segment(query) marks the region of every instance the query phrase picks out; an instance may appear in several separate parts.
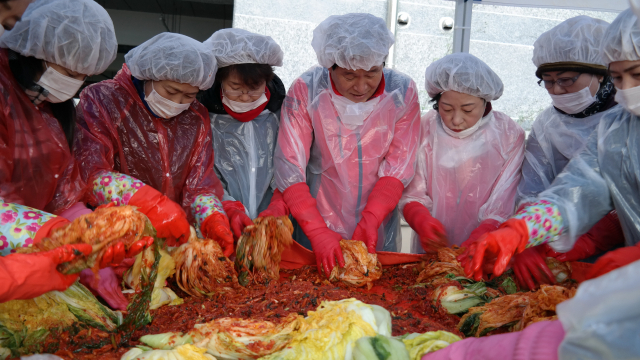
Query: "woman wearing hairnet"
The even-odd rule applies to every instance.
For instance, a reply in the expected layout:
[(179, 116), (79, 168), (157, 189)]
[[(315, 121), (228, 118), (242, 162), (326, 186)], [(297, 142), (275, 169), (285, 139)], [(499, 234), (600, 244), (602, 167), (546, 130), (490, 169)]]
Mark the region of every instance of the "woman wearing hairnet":
[(195, 98), (199, 91), (208, 89), (212, 85), (217, 67), (213, 53), (199, 42), (186, 36), (172, 33), (161, 33), (140, 45), (125, 55), (125, 63), (114, 79), (101, 82), (86, 88), (81, 95), (78, 107), (78, 129), (74, 149), (83, 177), (91, 187), (90, 195), (94, 204), (114, 203), (134, 205), (147, 215), (161, 238), (167, 239), (169, 247), (186, 241), (190, 235), (189, 222), (196, 223), (196, 228), (203, 236), (219, 241), (227, 257), (233, 252), (233, 238), (219, 198), (223, 196), (223, 189), (213, 170), (214, 158), (208, 112)]
[[(56, 266), (75, 257), (76, 250), (86, 254), (91, 252), (91, 246), (78, 245), (59, 248), (49, 252), (33, 254), (12, 254), (16, 248), (27, 247), (47, 236), (52, 229), (67, 224), (77, 216), (90, 211), (80, 203), (85, 187), (69, 147), (74, 135), (75, 112), (72, 98), (80, 88), (87, 76), (102, 73), (116, 56), (117, 44), (111, 18), (101, 6), (90, 0), (66, 0), (46, 1), (42, 0), (33, 4), (13, 29), (2, 36), (0, 43), (0, 81), (2, 109), (0, 132), (0, 255), (8, 255), (0, 259), (0, 301), (31, 298), (52, 290), (63, 290), (76, 281), (78, 275), (68, 276), (57, 272)], [(124, 255), (117, 245), (109, 250), (110, 256), (102, 266), (119, 262)]]
[(523, 158), (525, 134), (521, 127), (505, 114), (492, 110), (491, 101), (498, 99), (503, 93), (503, 84), (498, 75), (479, 59), (468, 53), (456, 53), (445, 57), (431, 64), (425, 71), (426, 90), (435, 103), (433, 109), (422, 117), (422, 132), (415, 177), (405, 190), (400, 203), (405, 218), (414, 231), (411, 251), (415, 253), (427, 251), (445, 243), (445, 237), (454, 245), (470, 242), (487, 232), (497, 229), (498, 225), (514, 213), (516, 189), (521, 176), (520, 171)]
[[(277, 189), (273, 192), (274, 183), (273, 178), (274, 169), (273, 160), (279, 125), (280, 111), (285, 95), (285, 88), (280, 79), (274, 74), (272, 66), (282, 66), (283, 53), (278, 44), (270, 37), (253, 33), (240, 29), (223, 29), (214, 33), (204, 44), (214, 51), (219, 67), (214, 85), (202, 95), (202, 103), (209, 109), (212, 131), (216, 173), (222, 182), (224, 189), (223, 207), (229, 218), (234, 235), (236, 239), (240, 237), (245, 226), (253, 224), (251, 219), (267, 215), (278, 216), (289, 215), (281, 195)], [(273, 204), (266, 210), (271, 200)]]
[(15, 25), (19, 21), (20, 21), (29, 4), (33, 2), (33, 0), (0, 0), (0, 37), (4, 32), (6, 30), (11, 30)]
[(519, 211), (499, 229), (486, 235), (471, 246), (467, 255), (463, 260), (466, 273), (478, 279), (482, 277), (483, 264), (488, 257), (497, 257), (493, 271), (494, 276), (502, 274), (513, 255), (523, 252), (527, 248), (547, 243), (556, 251), (565, 252), (572, 249), (578, 237), (586, 232), (612, 210), (616, 210), (622, 226), (627, 247), (611, 251), (598, 260), (588, 276), (592, 278), (640, 258), (640, 194), (637, 189), (640, 178), (638, 154), (640, 135), (640, 51), (640, 24), (630, 9), (621, 13), (606, 30), (601, 45), (601, 55), (610, 72), (617, 91), (615, 98), (622, 107), (616, 107), (602, 117), (596, 129), (590, 136), (583, 150), (569, 162), (549, 187), (538, 195), (535, 200)]
[[(586, 16), (579, 16), (567, 20), (541, 35), (534, 44), (533, 61), (537, 68), (536, 74), (551, 96), (553, 105), (542, 112), (534, 123), (530, 135), (527, 140), (521, 180), (518, 189), (518, 200), (525, 203), (550, 186), (554, 179), (583, 146), (603, 116), (609, 113), (616, 104), (614, 100), (615, 88), (600, 55), (599, 46), (609, 23)], [(566, 253), (555, 253), (545, 245), (528, 249), (515, 257), (512, 266), (520, 286), (533, 289), (540, 283), (554, 283), (554, 278), (543, 257), (551, 255), (562, 261), (576, 261), (598, 254), (624, 242), (624, 237), (616, 212), (612, 211), (578, 239), (572, 250)]]
[(399, 216), (395, 210), (403, 190), (413, 177), (419, 130), (419, 106), (416, 84), (407, 76), (397, 71), (384, 68), (384, 63), (393, 39), (384, 20), (368, 14), (348, 14), (340, 16), (330, 16), (315, 29), (312, 42), (321, 66), (312, 68), (295, 80), (289, 91), (284, 105), (275, 161), (277, 188), (282, 191), (285, 202), (304, 234), (297, 232), (294, 238), (315, 252), (318, 265), (328, 276), (335, 264), (335, 258), (343, 266), (343, 256), (338, 242), (342, 239), (364, 240), (369, 252), (384, 250), (398, 251), (399, 244)]

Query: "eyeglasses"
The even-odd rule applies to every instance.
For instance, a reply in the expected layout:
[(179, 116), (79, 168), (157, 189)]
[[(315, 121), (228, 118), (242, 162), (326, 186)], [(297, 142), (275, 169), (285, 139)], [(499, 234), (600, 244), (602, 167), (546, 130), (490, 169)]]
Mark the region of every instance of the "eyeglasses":
[(259, 97), (266, 93), (266, 91), (249, 91), (245, 92), (240, 90), (227, 90), (223, 88), (223, 91), (226, 95), (231, 96), (238, 97), (244, 95), (242, 94), (246, 94), (252, 97)]
[(539, 86), (543, 86), (542, 84), (544, 81), (544, 87), (547, 89), (551, 89), (556, 83), (561, 87), (568, 87), (573, 85), (582, 74), (582, 73), (574, 77), (570, 78), (559, 78), (556, 80), (540, 80), (537, 82)]

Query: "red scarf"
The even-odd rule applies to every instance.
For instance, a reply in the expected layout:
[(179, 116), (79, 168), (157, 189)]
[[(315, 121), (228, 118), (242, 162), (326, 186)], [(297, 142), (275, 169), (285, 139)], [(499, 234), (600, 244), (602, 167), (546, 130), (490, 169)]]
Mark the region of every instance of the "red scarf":
[[(222, 104), (226, 112), (232, 117), (237, 120), (241, 122), (247, 122), (251, 121), (261, 114), (264, 109), (265, 109), (269, 102), (270, 97), (270, 93), (269, 89), (265, 86), (267, 101), (261, 105), (254, 109), (243, 113), (237, 113), (231, 110), (226, 104)], [(221, 91), (221, 98), (222, 96), (222, 88)]]
[[(381, 95), (384, 93), (385, 85), (385, 81), (384, 74), (378, 87), (372, 96), (368, 99), (366, 100), (368, 101)], [(331, 75), (329, 75), (332, 88), (336, 95), (343, 96), (336, 88)]]

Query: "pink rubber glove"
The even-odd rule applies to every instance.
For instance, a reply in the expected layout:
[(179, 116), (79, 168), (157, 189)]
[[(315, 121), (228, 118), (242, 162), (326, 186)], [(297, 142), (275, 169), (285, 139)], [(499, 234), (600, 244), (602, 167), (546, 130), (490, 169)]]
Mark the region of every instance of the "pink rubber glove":
[(382, 177), (377, 182), (369, 196), (366, 205), (361, 214), (361, 218), (353, 234), (352, 239), (364, 241), (370, 254), (375, 253), (378, 240), (378, 230), (387, 215), (393, 211), (397, 205), (404, 189), (402, 182), (394, 177)]
[(284, 216), (288, 216), (290, 212), (284, 200), (283, 195), (278, 188), (274, 192), (269, 205), (267, 209), (261, 212), (258, 216), (259, 217), (273, 216), (276, 217)]
[(444, 227), (441, 222), (433, 217), (425, 206), (418, 202), (410, 202), (403, 208), (403, 216), (412, 229), (418, 234), (422, 247), (426, 253), (432, 253), (443, 247), (448, 247), (449, 245)]
[(557, 360), (559, 347), (565, 335), (562, 324), (557, 321), (544, 321), (531, 324), (523, 331), (478, 338), (471, 337), (454, 343), (445, 348), (423, 356), (421, 360), (522, 360)]
[(100, 270), (97, 277), (95, 275), (91, 269), (85, 269), (80, 274), (80, 282), (84, 285), (97, 297), (99, 297), (106, 301), (111, 308), (117, 310), (126, 310), (128, 305), (128, 301), (124, 296), (121, 290), (118, 280), (114, 271), (111, 267), (108, 267)]
[(332, 270), (336, 264), (336, 260), (341, 267), (345, 267), (344, 259), (339, 242), (342, 238), (341, 235), (329, 229), (323, 219), (316, 206), (316, 200), (311, 196), (308, 185), (302, 182), (291, 186), (284, 191), (284, 199), (292, 214), (311, 242), (314, 253), (316, 257), (318, 272), (324, 271), (325, 275), (329, 277)]
[(82, 203), (79, 202), (74, 204), (69, 208), (59, 215), (65, 218), (71, 222), (73, 221), (80, 216), (92, 213), (93, 212)]

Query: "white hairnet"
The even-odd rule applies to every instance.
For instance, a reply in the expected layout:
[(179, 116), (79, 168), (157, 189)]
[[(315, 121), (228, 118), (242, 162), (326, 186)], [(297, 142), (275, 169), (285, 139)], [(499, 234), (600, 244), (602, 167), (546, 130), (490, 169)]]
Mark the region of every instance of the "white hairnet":
[(484, 62), (471, 54), (465, 53), (454, 53), (446, 56), (428, 66), (425, 73), (425, 86), (429, 96), (432, 98), (445, 91), (451, 90), (475, 96), (489, 101), (496, 100), (503, 94), (503, 83), (496, 73)]
[(318, 25), (313, 32), (312, 46), (316, 52), (319, 64), (323, 67), (329, 68), (336, 64), (340, 67), (353, 70), (369, 70), (373, 67), (382, 65), (385, 61), (391, 46), (394, 42), (393, 34), (389, 31), (384, 20), (370, 14), (360, 13), (330, 16)]
[(218, 30), (208, 39), (203, 43), (209, 48), (213, 50), (220, 68), (236, 64), (252, 63), (263, 64), (267, 64), (271, 66), (282, 66), (284, 54), (280, 47), (271, 37), (250, 32), (242, 29), (232, 28)]
[(627, 9), (618, 15), (607, 29), (604, 35), (601, 46), (601, 54), (603, 63), (608, 67), (611, 62), (622, 61), (626, 60), (631, 61), (640, 60), (640, 24), (638, 24), (638, 19), (631, 9)]
[(41, 0), (29, 5), (21, 21), (16, 23), (15, 27), (0, 37), (0, 47), (8, 48), (25, 56), (33, 57), (53, 63), (82, 74), (91, 75), (102, 73), (115, 59), (117, 51), (117, 42), (112, 21), (105, 9), (93, 0)]
[(203, 90), (209, 89), (213, 84), (217, 67), (217, 62), (212, 50), (209, 49), (200, 42), (182, 34), (164, 32), (157, 35), (128, 52), (125, 56), (125, 61), (133, 76), (141, 80), (152, 80), (157, 81), (168, 80), (176, 82), (189, 84)]
[(605, 21), (589, 17), (584, 15), (571, 18), (563, 22), (544, 33), (535, 41), (532, 60), (535, 66), (539, 67), (544, 64), (563, 62), (575, 62), (587, 64), (595, 64), (604, 66), (600, 54), (600, 45), (606, 29), (610, 25)]

